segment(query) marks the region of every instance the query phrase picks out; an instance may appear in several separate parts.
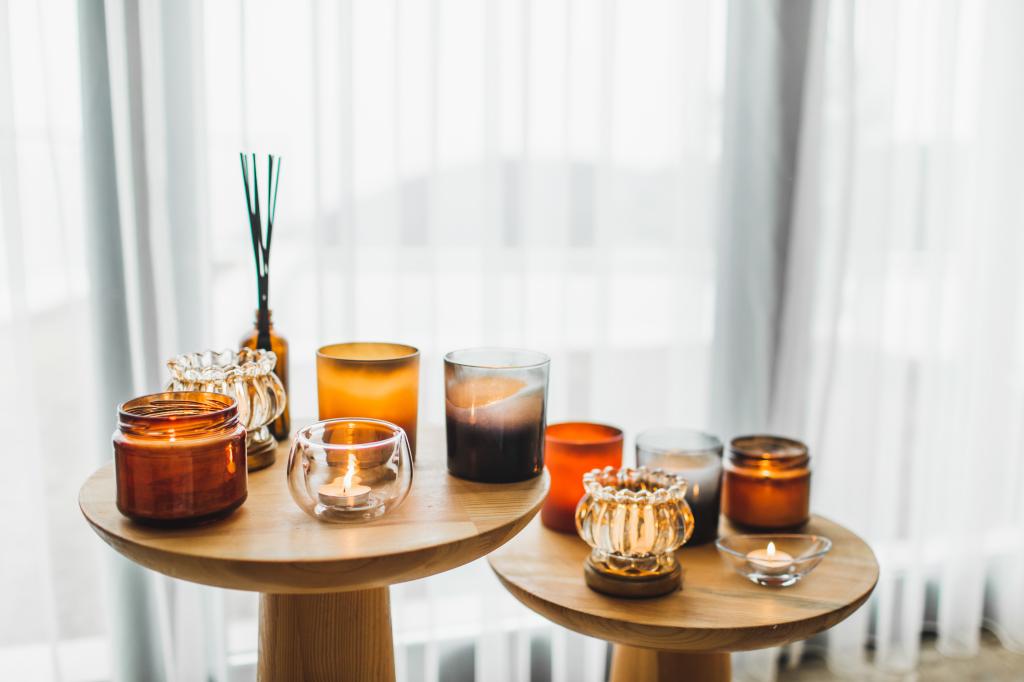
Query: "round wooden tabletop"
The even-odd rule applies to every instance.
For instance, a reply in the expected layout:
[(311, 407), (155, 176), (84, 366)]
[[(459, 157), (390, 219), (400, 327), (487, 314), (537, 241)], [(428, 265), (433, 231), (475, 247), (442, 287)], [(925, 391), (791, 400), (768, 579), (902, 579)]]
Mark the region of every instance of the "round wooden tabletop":
[(308, 516), (291, 500), (285, 474), (289, 443), (279, 445), (275, 465), (248, 475), (248, 500), (229, 518), (200, 527), (168, 530), (139, 525), (122, 516), (115, 507), (115, 481), (112, 463), (101, 468), (88, 479), (80, 491), (79, 506), (91, 526), (110, 546), (136, 563), (176, 578), (213, 586), (277, 594), (304, 594), (368, 589), (416, 579), (446, 571), (486, 555), (516, 535), (538, 511), (549, 487), (548, 473), (526, 482), (507, 484), (474, 483), (450, 476), (446, 470), (443, 432), (422, 430), (411, 493), (399, 508), (378, 520), (356, 525), (322, 523)]
[(859, 537), (839, 525), (821, 517), (814, 517), (805, 532), (824, 535), (834, 542), (831, 552), (806, 579), (786, 589), (757, 586), (722, 564), (713, 543), (682, 549), (677, 554), (683, 570), (683, 589), (662, 597), (633, 600), (611, 597), (592, 591), (584, 582), (583, 563), (590, 549), (578, 536), (551, 531), (536, 520), (511, 541), (488, 557), (489, 563), (505, 587), (524, 604), (555, 623), (584, 634), (628, 646), (679, 652), (726, 652), (765, 648), (806, 638), (843, 620), (866, 600), (877, 582), (879, 567), (872, 551)]

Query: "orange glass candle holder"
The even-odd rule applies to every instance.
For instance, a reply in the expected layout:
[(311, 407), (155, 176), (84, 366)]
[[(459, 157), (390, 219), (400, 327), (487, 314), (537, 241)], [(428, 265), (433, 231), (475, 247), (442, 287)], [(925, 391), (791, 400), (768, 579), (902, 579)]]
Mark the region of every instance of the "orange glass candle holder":
[(582, 422), (566, 422), (548, 426), (545, 435), (545, 465), (549, 472), (551, 482), (549, 492), (541, 511), (541, 518), (544, 525), (554, 530), (569, 533), (576, 533), (575, 516), (577, 505), (584, 495), (583, 475), (594, 469), (603, 469), (610, 466), (617, 470), (621, 467), (623, 450), (623, 432), (618, 428), (602, 424)]
[(317, 351), (317, 375), (319, 420), (346, 418), (371, 418), (393, 423), (405, 430), (415, 460), (418, 411), (419, 366), (419, 350), (405, 344), (372, 342), (352, 342), (335, 344), (322, 347)]
[(133, 520), (156, 525), (190, 525), (226, 516), (240, 506), (247, 497), (246, 431), (239, 421), (236, 401), (232, 397), (214, 393), (185, 391), (154, 394), (140, 397), (122, 404), (118, 409), (119, 427), (113, 437), (115, 456), (116, 504), (119, 511)]
[(730, 521), (746, 527), (760, 529), (785, 529), (798, 527), (809, 521), (810, 483), (810, 458), (806, 445), (793, 439), (767, 435), (735, 437), (730, 444), (730, 450), (725, 462), (722, 495), (722, 512)]

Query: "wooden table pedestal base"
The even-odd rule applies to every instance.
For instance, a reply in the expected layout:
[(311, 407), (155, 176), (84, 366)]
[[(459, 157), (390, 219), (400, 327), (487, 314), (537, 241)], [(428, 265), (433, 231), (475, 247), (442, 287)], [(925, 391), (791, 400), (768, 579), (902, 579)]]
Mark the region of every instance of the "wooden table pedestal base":
[(281, 594), (260, 594), (260, 616), (258, 682), (337, 682), (394, 681), (395, 675), (388, 587), (356, 591), (303, 595)]
[(729, 653), (692, 653), (660, 651), (615, 644), (613, 650), (609, 682), (729, 682), (731, 678), (731, 662)]

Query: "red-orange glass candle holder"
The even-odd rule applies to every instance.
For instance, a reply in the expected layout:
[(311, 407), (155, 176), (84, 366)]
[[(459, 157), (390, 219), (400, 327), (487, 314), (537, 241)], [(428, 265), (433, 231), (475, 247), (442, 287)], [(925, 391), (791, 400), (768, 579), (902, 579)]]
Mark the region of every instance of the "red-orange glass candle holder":
[(722, 512), (730, 521), (743, 526), (756, 529), (787, 529), (801, 526), (809, 520), (810, 484), (810, 457), (806, 445), (794, 439), (768, 435), (754, 435), (734, 438), (725, 462), (722, 495)]
[(618, 428), (602, 424), (582, 422), (565, 422), (548, 426), (545, 433), (546, 466), (550, 475), (550, 490), (541, 512), (542, 523), (547, 527), (561, 532), (576, 533), (575, 516), (576, 507), (586, 492), (583, 486), (583, 475), (594, 469), (603, 469), (610, 466), (616, 469), (621, 468), (623, 451), (623, 432)]
[(139, 397), (123, 404), (118, 409), (119, 427), (112, 437), (115, 456), (116, 504), (119, 511), (133, 520), (158, 525), (190, 525), (226, 516), (240, 506), (247, 497), (246, 431), (239, 421), (236, 401), (228, 396), (206, 392), (166, 392)]

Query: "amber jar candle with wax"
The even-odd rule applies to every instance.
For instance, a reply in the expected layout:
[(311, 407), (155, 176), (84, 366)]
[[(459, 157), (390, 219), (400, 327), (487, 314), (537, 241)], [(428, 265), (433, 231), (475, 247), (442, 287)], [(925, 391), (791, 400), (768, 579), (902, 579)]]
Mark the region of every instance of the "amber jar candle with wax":
[(730, 521), (746, 527), (760, 529), (787, 529), (801, 526), (809, 520), (810, 482), (810, 457), (806, 445), (794, 439), (769, 435), (753, 435), (733, 438), (725, 461), (722, 494), (722, 512)]
[(547, 426), (545, 438), (545, 466), (549, 472), (551, 480), (550, 490), (541, 511), (541, 518), (544, 525), (554, 530), (576, 534), (575, 515), (577, 505), (584, 495), (583, 475), (594, 469), (603, 469), (608, 466), (619, 469), (622, 463), (623, 447), (623, 432), (618, 428), (602, 424), (583, 422), (566, 422)]
[(115, 457), (116, 505), (122, 514), (137, 521), (159, 525), (190, 525), (226, 516), (243, 503), (247, 495), (246, 431), (239, 421), (236, 401), (231, 397), (215, 393), (185, 391), (154, 394), (140, 397), (122, 404), (118, 410), (119, 425), (113, 437)]

